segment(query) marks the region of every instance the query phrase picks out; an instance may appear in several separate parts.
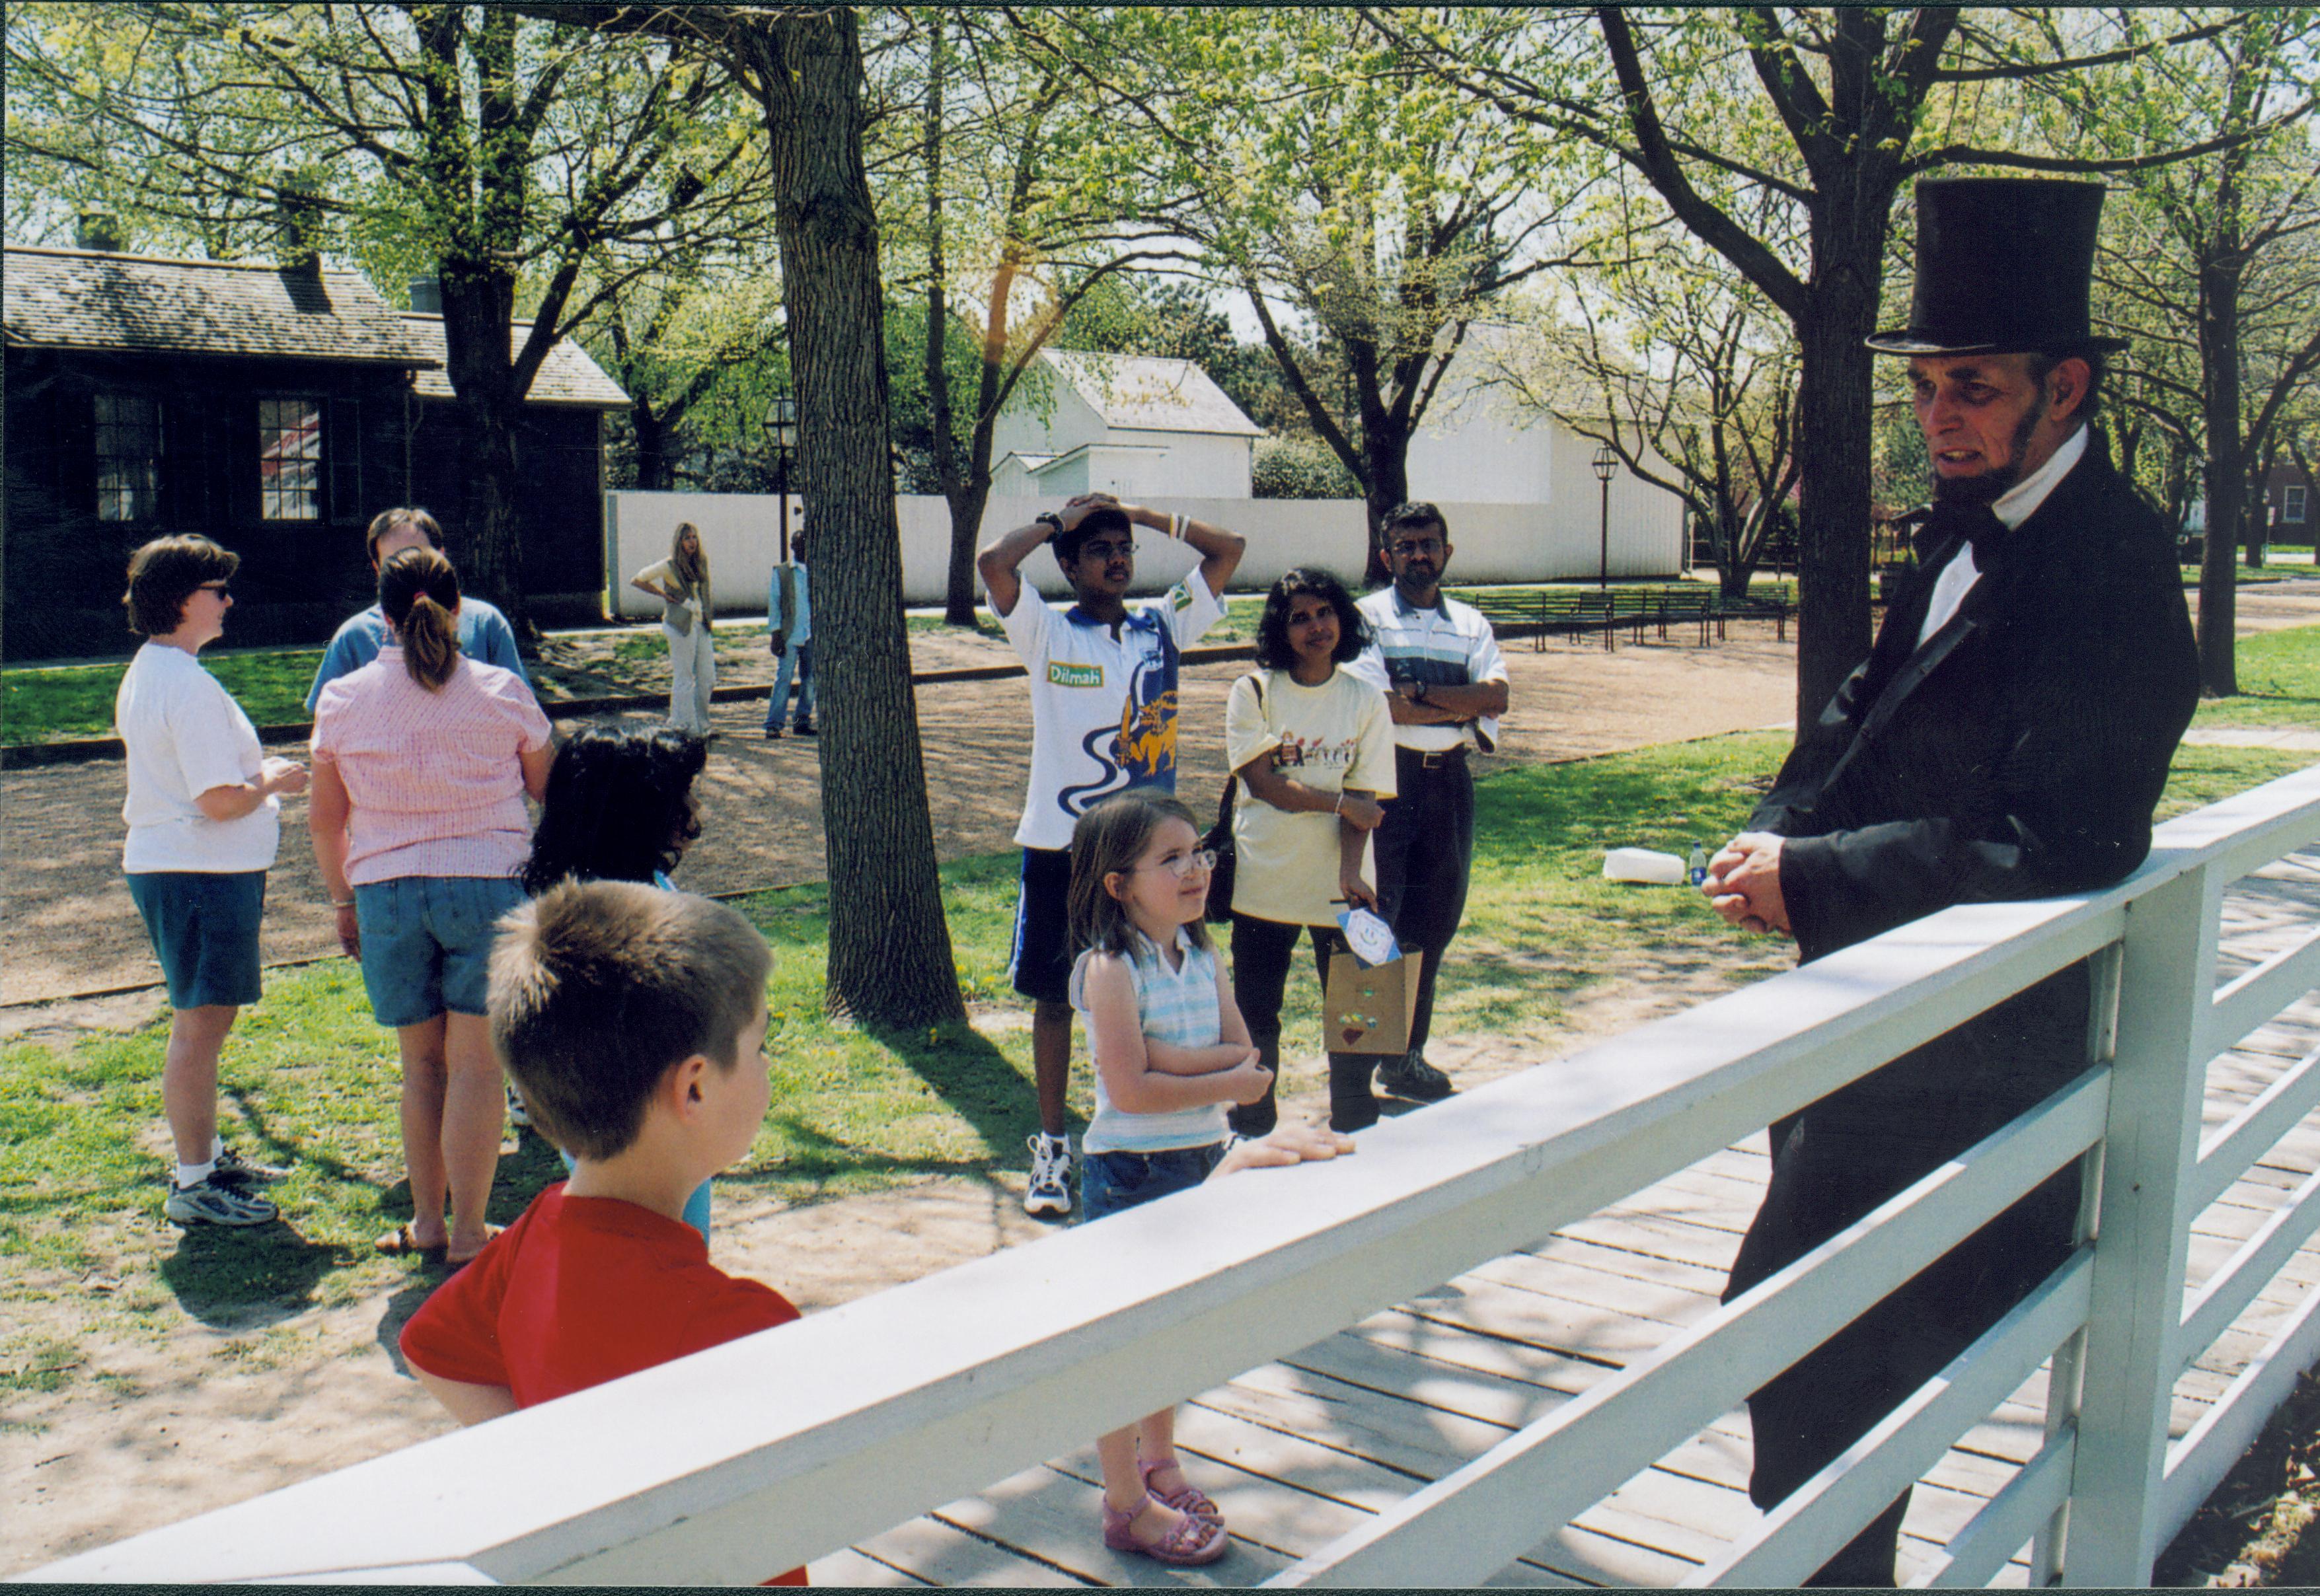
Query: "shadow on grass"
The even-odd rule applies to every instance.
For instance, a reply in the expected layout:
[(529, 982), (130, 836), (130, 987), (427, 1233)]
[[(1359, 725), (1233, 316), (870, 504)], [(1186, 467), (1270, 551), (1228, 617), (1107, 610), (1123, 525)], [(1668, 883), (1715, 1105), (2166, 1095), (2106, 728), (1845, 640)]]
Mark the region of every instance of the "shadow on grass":
[(997, 1045), (965, 1022), (954, 1022), (938, 1027), (918, 1029), (874, 1029), (867, 1032), (914, 1073), (976, 1132), (989, 1150), (1001, 1154), (1037, 1129), (1037, 1108), (1033, 1092)]
[(351, 1248), (309, 1241), (287, 1222), (235, 1228), (195, 1223), (182, 1229), (176, 1249), (159, 1264), (159, 1275), (188, 1315), (213, 1328), (243, 1329), (275, 1323), (313, 1306), (316, 1287), (328, 1276), (359, 1260)]

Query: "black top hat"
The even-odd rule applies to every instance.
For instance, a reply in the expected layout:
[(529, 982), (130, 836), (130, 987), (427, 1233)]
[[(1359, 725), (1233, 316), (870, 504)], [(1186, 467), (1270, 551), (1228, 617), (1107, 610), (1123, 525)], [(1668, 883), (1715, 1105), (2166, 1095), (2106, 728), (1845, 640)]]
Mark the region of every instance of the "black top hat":
[(1913, 301), (1908, 327), (1880, 331), (1864, 341), (1873, 351), (1903, 356), (2025, 352), (2062, 355), (2122, 349), (2125, 340), (2092, 335), (2089, 321), (2089, 280), (2105, 187), (2098, 183), (2034, 178), (1950, 178), (1920, 181), (1916, 189), (1917, 228)]

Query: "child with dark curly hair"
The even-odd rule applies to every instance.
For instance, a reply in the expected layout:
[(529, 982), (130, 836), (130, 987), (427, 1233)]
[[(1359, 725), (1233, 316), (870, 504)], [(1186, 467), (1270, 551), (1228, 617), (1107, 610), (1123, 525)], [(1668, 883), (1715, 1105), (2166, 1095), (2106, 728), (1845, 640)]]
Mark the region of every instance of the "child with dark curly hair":
[[(525, 892), (536, 898), (566, 879), (629, 881), (675, 890), (669, 874), (702, 831), (693, 786), (705, 766), (706, 748), (701, 738), (674, 727), (633, 728), (612, 724), (585, 726), (562, 746), (549, 772), (532, 848), (521, 877)], [(684, 1206), (683, 1219), (707, 1238), (711, 1218), (711, 1184), (704, 1178)], [(511, 1108), (520, 1124), (531, 1124), (529, 1110), (513, 1083), (509, 1084)], [(569, 1150), (561, 1154), (568, 1169), (574, 1163)]]

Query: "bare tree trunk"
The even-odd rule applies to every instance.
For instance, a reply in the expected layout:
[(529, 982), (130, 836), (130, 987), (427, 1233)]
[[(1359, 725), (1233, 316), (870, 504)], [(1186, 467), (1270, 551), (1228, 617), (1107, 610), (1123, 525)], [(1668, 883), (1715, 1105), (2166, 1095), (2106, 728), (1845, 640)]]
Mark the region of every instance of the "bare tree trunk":
[(516, 437), (521, 400), (516, 393), (510, 348), (514, 284), (507, 273), (493, 266), (444, 262), (440, 264), (447, 361), (463, 425), (464, 516), (454, 550), (466, 588), (501, 608), (526, 650), (537, 646), (539, 633), (529, 612), (522, 566), (520, 470)]
[(965, 1017), (942, 906), (902, 612), (901, 557), (892, 469), (876, 220), (863, 160), (862, 58), (854, 12), (788, 12), (746, 33), (770, 137), (785, 307), (800, 402), (802, 471), (814, 486), (816, 672), (828, 708), (822, 742), (823, 812), (830, 899), (826, 1005), (872, 1025), (917, 1026)]
[(668, 421), (645, 401), (636, 400), (628, 414), (635, 439), (637, 487), (642, 491), (666, 491), (674, 489), (674, 474), (668, 449), (670, 428)]
[[(2200, 352), (2205, 371), (2203, 419), (2207, 436), (2207, 527), (2199, 589), (2198, 637), (2203, 692), (2212, 696), (2236, 695), (2235, 630), (2236, 547), (2242, 532), (2245, 453), (2242, 437), (2237, 229), (2225, 221), (2202, 266)], [(2230, 204), (2234, 196), (2228, 192), (2217, 195), (2218, 212)]]
[[(1798, 448), (1801, 464), (1798, 564), (1799, 630), (1797, 711), (1799, 726), (1809, 726), (1871, 645), (1870, 565), (1871, 354), (1862, 342), (1873, 329), (1878, 292), (1873, 266), (1864, 278), (1855, 262), (1878, 260), (1877, 246), (1840, 256), (1853, 269), (1832, 272), (1798, 325), (1801, 353)], [(1880, 232), (1884, 210), (1875, 210)]]

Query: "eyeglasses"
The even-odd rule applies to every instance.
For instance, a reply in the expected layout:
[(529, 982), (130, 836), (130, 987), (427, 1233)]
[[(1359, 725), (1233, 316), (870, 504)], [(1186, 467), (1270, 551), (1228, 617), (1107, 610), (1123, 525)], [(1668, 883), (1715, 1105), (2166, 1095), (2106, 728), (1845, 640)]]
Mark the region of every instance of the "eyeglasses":
[(198, 591), (211, 591), (222, 597), (230, 596), (230, 583), (224, 580), (198, 583)]
[(1104, 561), (1132, 556), (1133, 551), (1133, 541), (1089, 541), (1082, 545), (1079, 553), (1079, 558)]
[(1180, 879), (1195, 870), (1204, 871), (1212, 870), (1217, 861), (1218, 854), (1213, 850), (1196, 850), (1178, 860), (1165, 860), (1155, 865), (1137, 868), (1165, 870)]
[(1445, 546), (1440, 538), (1428, 537), (1396, 541), (1390, 546), (1390, 552), (1401, 556), (1438, 555)]

